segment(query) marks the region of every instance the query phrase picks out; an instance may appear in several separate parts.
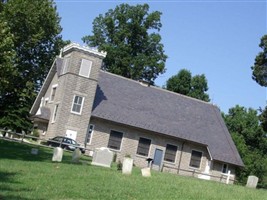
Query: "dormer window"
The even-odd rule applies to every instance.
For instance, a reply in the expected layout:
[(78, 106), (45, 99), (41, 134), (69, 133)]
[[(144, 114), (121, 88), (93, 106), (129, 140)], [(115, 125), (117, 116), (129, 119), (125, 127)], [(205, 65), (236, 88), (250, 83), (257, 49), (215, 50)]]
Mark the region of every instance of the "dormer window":
[(80, 76), (83, 76), (89, 78), (90, 72), (91, 71), (92, 61), (84, 59), (82, 59), (81, 65), (79, 73)]

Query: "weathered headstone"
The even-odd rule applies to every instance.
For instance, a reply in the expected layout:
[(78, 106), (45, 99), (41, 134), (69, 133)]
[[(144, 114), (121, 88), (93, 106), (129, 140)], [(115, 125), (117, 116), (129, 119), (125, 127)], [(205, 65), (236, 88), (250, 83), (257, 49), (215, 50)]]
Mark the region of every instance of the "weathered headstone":
[(78, 163), (81, 156), (81, 152), (80, 149), (76, 148), (73, 153), (72, 156), (72, 162)]
[(144, 177), (150, 177), (151, 176), (151, 172), (149, 167), (145, 168), (142, 168), (141, 170), (143, 178)]
[(122, 173), (125, 174), (130, 174), (132, 173), (133, 163), (133, 159), (131, 158), (125, 157), (123, 161)]
[(38, 155), (38, 149), (34, 148), (31, 149), (31, 154), (34, 155)]
[(102, 148), (96, 148), (94, 153), (93, 155), (93, 159), (91, 164), (93, 165), (105, 167), (110, 167), (112, 162), (113, 156), (113, 152), (109, 150), (109, 149), (105, 147), (100, 147)]
[(257, 186), (258, 181), (258, 177), (254, 176), (249, 176), (247, 182), (246, 187), (252, 188), (256, 188)]
[(63, 149), (59, 147), (56, 147), (53, 152), (53, 154), (52, 161), (57, 162), (61, 162), (62, 161), (63, 153)]

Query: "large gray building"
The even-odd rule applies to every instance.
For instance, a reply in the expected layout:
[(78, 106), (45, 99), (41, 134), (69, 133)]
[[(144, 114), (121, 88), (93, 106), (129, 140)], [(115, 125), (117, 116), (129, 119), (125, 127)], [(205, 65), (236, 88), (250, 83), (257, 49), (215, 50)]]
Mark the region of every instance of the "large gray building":
[(178, 94), (119, 76), (101, 70), (102, 60), (106, 54), (95, 50), (72, 43), (64, 48), (60, 57), (56, 58), (36, 99), (30, 112), (39, 131), (41, 136), (46, 139), (60, 135), (72, 138), (83, 144), (89, 149), (93, 150), (100, 147), (108, 147), (117, 154), (117, 160), (121, 160), (126, 155), (131, 155), (136, 166), (143, 167), (147, 166), (147, 158), (154, 158), (154, 168), (186, 175), (193, 175), (207, 179), (224, 181), (227, 173), (231, 174), (231, 180), (234, 180), (236, 167), (242, 167), (243, 163), (221, 116), (220, 111), (217, 107), (209, 103)]

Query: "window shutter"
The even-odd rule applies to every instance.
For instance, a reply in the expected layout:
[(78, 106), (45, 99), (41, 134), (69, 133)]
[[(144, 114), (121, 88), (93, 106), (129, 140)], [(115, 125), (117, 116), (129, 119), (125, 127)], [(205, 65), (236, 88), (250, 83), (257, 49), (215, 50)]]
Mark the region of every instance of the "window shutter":
[(92, 61), (84, 59), (82, 59), (80, 70), (79, 75), (86, 77), (90, 78), (89, 77), (91, 69)]

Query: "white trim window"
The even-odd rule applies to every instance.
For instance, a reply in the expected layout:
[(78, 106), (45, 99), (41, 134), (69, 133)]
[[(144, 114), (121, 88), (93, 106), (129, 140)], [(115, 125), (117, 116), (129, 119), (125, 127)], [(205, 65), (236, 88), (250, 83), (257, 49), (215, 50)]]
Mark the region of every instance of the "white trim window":
[(52, 119), (52, 123), (54, 123), (56, 121), (57, 111), (58, 113), (58, 108), (59, 104), (57, 104), (54, 106), (54, 110)]
[(82, 59), (80, 68), (79, 75), (85, 77), (89, 78), (90, 73), (92, 64), (92, 61), (84, 59)]
[(82, 110), (84, 99), (85, 98), (77, 95), (74, 95), (72, 106), (71, 113), (77, 114), (81, 114), (82, 112)]
[(94, 130), (94, 125), (92, 124), (90, 124), (89, 127), (86, 138), (86, 142), (87, 144), (91, 144), (93, 132)]
[(222, 167), (222, 173), (227, 174), (228, 172), (228, 164), (224, 163)]
[(115, 150), (119, 150), (121, 149), (121, 145), (123, 136), (123, 133), (121, 132), (116, 131), (112, 130), (111, 130), (108, 144), (108, 148), (114, 149)]
[(175, 163), (177, 150), (177, 146), (169, 144), (167, 144), (166, 147), (164, 159), (164, 161)]
[(50, 97), (50, 102), (53, 102), (55, 98), (56, 92), (56, 91), (58, 84), (54, 84), (56, 85), (52, 85)]
[(189, 166), (192, 167), (196, 168), (200, 168), (201, 160), (202, 156), (202, 152), (194, 150), (192, 150), (190, 163)]
[(151, 144), (151, 140), (149, 139), (140, 137), (139, 140), (137, 151), (137, 153), (138, 155), (147, 156), (149, 155), (150, 146)]
[(68, 72), (69, 71), (68, 66), (69, 68), (69, 62), (70, 58), (69, 57), (65, 57), (63, 61), (63, 65), (62, 74), (64, 74)]

